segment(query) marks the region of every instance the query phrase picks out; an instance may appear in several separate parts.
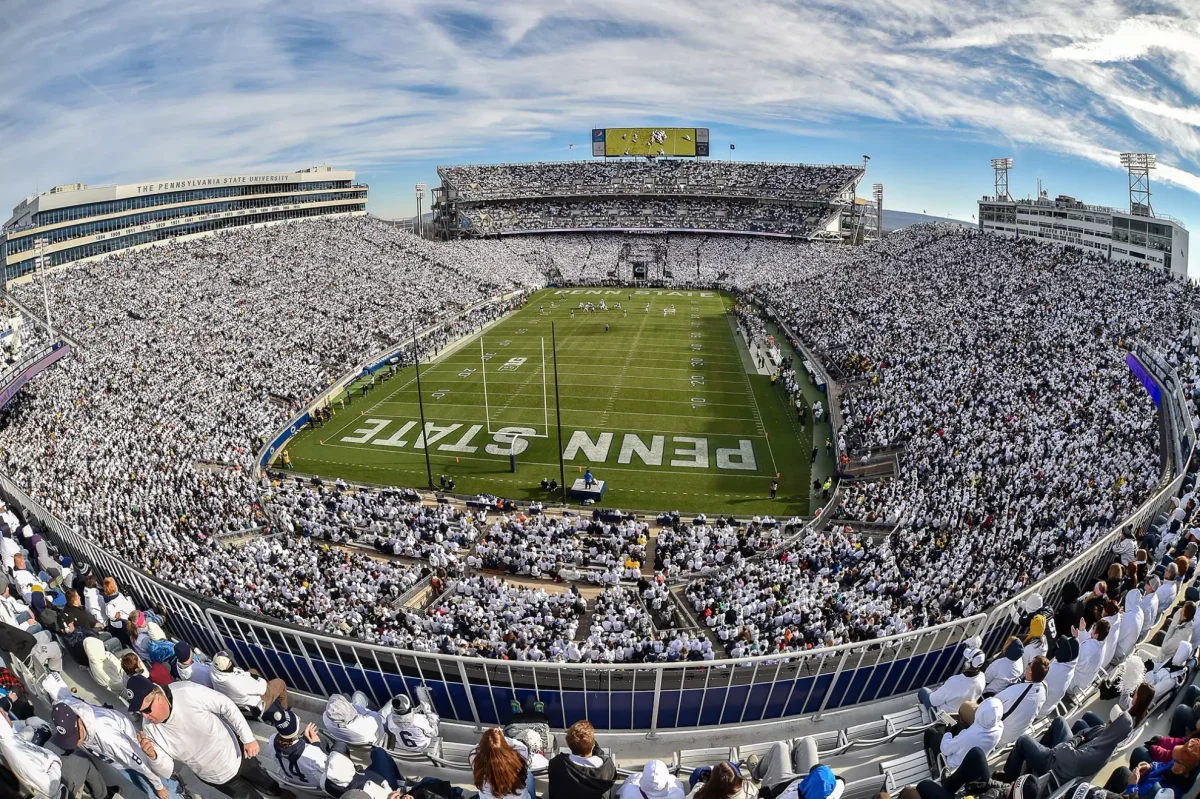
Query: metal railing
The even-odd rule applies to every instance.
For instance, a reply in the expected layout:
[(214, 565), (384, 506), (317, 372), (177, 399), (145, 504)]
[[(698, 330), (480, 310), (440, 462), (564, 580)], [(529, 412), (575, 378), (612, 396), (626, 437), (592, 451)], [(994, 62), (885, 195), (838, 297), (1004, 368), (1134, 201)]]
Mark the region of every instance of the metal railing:
[[(1013, 613), (1034, 590), (1053, 603), (1068, 580), (1086, 587), (1108, 566), (1113, 543), (1122, 535), (1149, 523), (1180, 490), (1188, 464), (1178, 464), (1175, 477), (1126, 520), (1059, 569), (988, 611), (946, 623), (871, 640), (817, 649), (712, 661), (660, 663), (565, 663), (498, 660), (410, 650), (335, 636), (259, 616), (170, 584), (169, 574), (156, 578), (117, 558), (47, 511), (6, 475), (0, 474), (0, 489), (62, 549), (114, 579), (142, 605), (165, 609), (168, 630), (205, 651), (232, 650), (239, 662), (315, 695), (362, 690), (380, 705), (400, 692), (416, 697), (418, 687), (428, 691), (441, 717), (482, 726), (505, 722), (510, 701), (543, 700), (552, 725), (561, 729), (584, 717), (603, 730), (645, 730), (653, 738), (659, 730), (721, 725), (728, 726), (808, 716), (903, 694), (940, 682), (958, 670), (962, 641), (980, 635), (993, 651), (1017, 626)], [(1178, 402), (1183, 395), (1178, 391), (1166, 395)]]

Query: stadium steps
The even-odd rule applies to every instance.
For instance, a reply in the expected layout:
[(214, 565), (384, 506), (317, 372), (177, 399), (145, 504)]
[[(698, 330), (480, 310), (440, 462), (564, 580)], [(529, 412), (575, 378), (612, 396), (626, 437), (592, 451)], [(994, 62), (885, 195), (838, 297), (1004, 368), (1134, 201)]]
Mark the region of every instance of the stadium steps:
[(650, 581), (654, 581), (658, 533), (660, 528), (651, 525), (646, 545), (646, 554), (643, 558), (641, 564), (641, 575)]

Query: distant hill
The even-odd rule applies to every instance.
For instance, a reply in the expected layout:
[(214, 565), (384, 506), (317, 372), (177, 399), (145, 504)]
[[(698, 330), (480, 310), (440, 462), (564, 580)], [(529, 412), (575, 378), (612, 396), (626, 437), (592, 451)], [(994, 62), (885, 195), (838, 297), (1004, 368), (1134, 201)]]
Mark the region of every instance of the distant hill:
[(924, 223), (946, 223), (973, 228), (977, 225), (972, 222), (912, 212), (888, 210), (884, 209), (884, 232), (888, 232), (913, 225)]

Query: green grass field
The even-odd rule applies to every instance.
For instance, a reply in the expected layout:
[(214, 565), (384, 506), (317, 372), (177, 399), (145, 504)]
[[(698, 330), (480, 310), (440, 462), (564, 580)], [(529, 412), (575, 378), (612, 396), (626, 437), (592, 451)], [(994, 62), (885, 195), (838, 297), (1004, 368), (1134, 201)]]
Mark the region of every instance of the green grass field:
[[(615, 289), (549, 289), (536, 293), (523, 308), (421, 367), (429, 451), (435, 482), (441, 473), (454, 477), (458, 494), (489, 493), (521, 500), (557, 500), (539, 487), (542, 478), (560, 478), (550, 323), (555, 324), (563, 441), (568, 485), (590, 465), (596, 478), (608, 484), (602, 506), (628, 509), (777, 515), (809, 513), (812, 433), (797, 424), (781, 390), (755, 371), (727, 313), (733, 301), (717, 292)], [(287, 448), (294, 471), (376, 484), (422, 487), (427, 483), (415, 375), (410, 367), (378, 385), (364, 398), (356, 390), (348, 404), (323, 426), (302, 431)], [(579, 301), (603, 301), (625, 309), (587, 313), (577, 308)], [(769, 500), (770, 478), (781, 474), (777, 499)], [(510, 472), (509, 449), (517, 449), (517, 472)]]

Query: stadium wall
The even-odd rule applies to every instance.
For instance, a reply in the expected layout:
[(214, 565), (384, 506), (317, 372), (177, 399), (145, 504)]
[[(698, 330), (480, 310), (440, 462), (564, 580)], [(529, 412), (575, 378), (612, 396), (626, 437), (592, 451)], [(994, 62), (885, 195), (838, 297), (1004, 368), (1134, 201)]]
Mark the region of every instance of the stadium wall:
[[(600, 730), (642, 730), (652, 739), (660, 731), (702, 727), (723, 727), (802, 717), (904, 694), (940, 682), (958, 670), (962, 641), (979, 634), (991, 652), (1016, 629), (1024, 599), (1036, 591), (1053, 604), (1068, 581), (1089, 585), (1108, 566), (1113, 545), (1124, 533), (1145, 527), (1178, 494), (1195, 455), (1189, 452), (1187, 462), (1176, 464), (1175, 475), (1135, 513), (1064, 566), (988, 611), (946, 624), (871, 641), (801, 652), (697, 663), (612, 664), (537, 663), (489, 660), (404, 650), (315, 633), (305, 628), (264, 619), (154, 578), (113, 556), (49, 513), (5, 475), (0, 474), (0, 489), (64, 551), (115, 578), (142, 603), (167, 608), (170, 631), (209, 653), (228, 648), (242, 664), (258, 668), (265, 676), (283, 678), (292, 688), (319, 696), (362, 690), (378, 704), (403, 691), (414, 697), (419, 686), (428, 690), (442, 718), (474, 724), (478, 728), (506, 721), (509, 700), (541, 699), (554, 727), (562, 728), (585, 716)], [(1173, 404), (1186, 400), (1177, 381), (1163, 396)]]
[(9, 402), (29, 380), (62, 358), (73, 353), (73, 349), (66, 341), (58, 340), (29, 356), (11, 370), (7, 376), (7, 381), (0, 389), (0, 408), (6, 406)]

